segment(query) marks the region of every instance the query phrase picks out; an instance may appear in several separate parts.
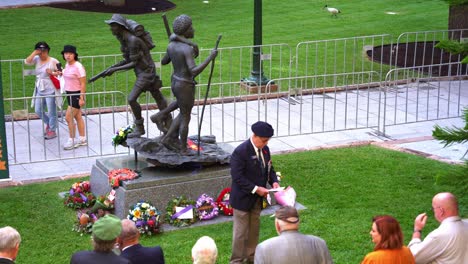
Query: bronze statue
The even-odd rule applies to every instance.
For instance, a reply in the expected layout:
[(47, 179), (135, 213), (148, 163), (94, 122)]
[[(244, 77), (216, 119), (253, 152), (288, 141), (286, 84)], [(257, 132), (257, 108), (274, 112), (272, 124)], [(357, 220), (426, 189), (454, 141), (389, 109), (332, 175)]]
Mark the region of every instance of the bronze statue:
[[(158, 75), (156, 74), (155, 65), (151, 56), (150, 51), (154, 46), (153, 42), (149, 33), (145, 31), (143, 26), (132, 20), (126, 19), (121, 14), (114, 14), (111, 19), (104, 21), (109, 25), (112, 32), (121, 43), (121, 50), (124, 60), (112, 66), (90, 79), (88, 82), (92, 82), (101, 77), (111, 76), (116, 71), (128, 70), (133, 68), (136, 76), (136, 81), (128, 97), (128, 102), (133, 112), (135, 128), (133, 132), (128, 135), (128, 137), (139, 137), (145, 134), (144, 121), (141, 111), (141, 107), (137, 100), (142, 92), (149, 91), (156, 102), (160, 110), (167, 108), (167, 102), (160, 90), (162, 83)], [(163, 120), (157, 124), (160, 131), (167, 133), (172, 121), (171, 115), (166, 115)]]
[(207, 67), (210, 62), (216, 58), (218, 52), (216, 48), (212, 50), (210, 55), (198, 66), (195, 63), (194, 57), (198, 56), (198, 46), (187, 39), (194, 38), (194, 31), (191, 18), (186, 15), (180, 15), (173, 21), (173, 30), (174, 34), (171, 35), (167, 51), (161, 62), (163, 66), (172, 62), (173, 70), (171, 85), (172, 91), (177, 100), (171, 103), (167, 108), (162, 109), (157, 113), (151, 117), (151, 120), (156, 123), (159, 127), (164, 126), (171, 112), (179, 108), (180, 111), (178, 115), (173, 121), (166, 134), (162, 137), (161, 142), (166, 148), (182, 153), (188, 154), (187, 144), (187, 140), (192, 109), (194, 105), (195, 89), (196, 81), (193, 79), (202, 72)]

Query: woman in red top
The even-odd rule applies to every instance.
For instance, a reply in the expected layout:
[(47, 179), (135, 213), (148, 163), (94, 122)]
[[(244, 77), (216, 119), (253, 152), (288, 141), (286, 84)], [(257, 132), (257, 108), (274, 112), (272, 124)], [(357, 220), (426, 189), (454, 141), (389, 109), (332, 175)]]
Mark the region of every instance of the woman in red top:
[(371, 263), (374, 264), (414, 264), (415, 260), (410, 250), (405, 246), (403, 246), (403, 235), (399, 224), (397, 220), (391, 216), (387, 215), (382, 216), (374, 216), (372, 227), (370, 233), (372, 241), (375, 245), (373, 252), (367, 254), (363, 261), (360, 263), (365, 264)]

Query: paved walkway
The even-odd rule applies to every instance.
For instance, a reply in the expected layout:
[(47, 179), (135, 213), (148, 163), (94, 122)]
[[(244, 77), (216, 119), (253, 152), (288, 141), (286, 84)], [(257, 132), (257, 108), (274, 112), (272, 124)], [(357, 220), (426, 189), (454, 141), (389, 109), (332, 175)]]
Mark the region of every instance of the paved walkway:
[[(227, 151), (231, 150), (250, 135), (250, 125), (268, 112), (268, 122), (274, 124), (275, 136), (268, 144), (275, 154), (361, 144), (373, 144), (455, 163), (462, 163), (461, 159), (468, 149), (467, 145), (455, 145), (444, 148), (442, 144), (431, 137), (434, 125), (463, 127), (465, 122), (459, 117), (397, 125), (386, 126), (385, 136), (380, 135), (376, 129), (366, 127), (375, 127), (377, 107), (373, 98), (378, 98), (378, 90), (365, 91), (356, 91), (304, 96), (301, 104), (292, 105), (285, 100), (269, 100), (260, 104), (256, 101), (233, 104), (211, 105), (206, 107), (202, 135), (214, 134), (219, 142), (231, 142), (222, 145)], [(63, 120), (59, 123), (59, 138), (45, 141), (37, 131), (43, 131), (41, 120), (22, 121), (6, 124), (11, 180), (8, 184), (21, 184), (33, 181), (53, 180), (70, 177), (89, 175), (96, 160), (102, 156), (123, 155), (134, 155), (125, 148), (120, 146), (114, 149), (110, 141), (116, 129), (127, 124), (128, 113), (113, 113), (115, 114), (86, 115), (89, 146), (78, 148), (72, 151), (64, 151), (61, 147), (69, 135), (66, 124)], [(425, 97), (420, 100), (406, 100), (413, 95), (399, 92), (408, 88), (403, 86), (388, 93), (387, 124), (396, 124), (404, 120), (410, 121), (422, 118), (432, 118), (457, 109), (453, 104), (468, 105), (468, 81), (464, 81), (456, 90), (460, 96), (451, 91), (451, 84), (435, 83), (439, 88), (433, 91), (434, 95)], [(194, 108), (190, 130), (193, 135), (197, 130), (197, 114), (199, 110)], [(425, 107), (421, 102), (433, 102), (435, 96), (450, 98), (445, 101), (440, 100)], [(148, 137), (157, 137), (154, 127)], [(298, 131), (313, 134), (287, 136), (293, 134), (299, 134)], [(315, 125), (308, 130), (306, 121)], [(367, 114), (361, 116), (361, 109), (367, 109)], [(432, 105), (437, 105), (437, 111), (433, 111)], [(147, 117), (155, 111), (148, 111)], [(355, 129), (349, 130), (342, 130), (350, 127)], [(448, 111), (441, 110), (445, 108), (452, 109)], [(331, 130), (341, 130), (333, 132), (325, 132)]]

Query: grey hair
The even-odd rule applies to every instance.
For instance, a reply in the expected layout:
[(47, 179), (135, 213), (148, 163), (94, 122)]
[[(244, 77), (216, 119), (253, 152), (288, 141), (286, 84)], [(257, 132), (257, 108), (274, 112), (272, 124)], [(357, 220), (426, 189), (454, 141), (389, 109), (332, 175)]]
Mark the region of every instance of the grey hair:
[(18, 231), (10, 226), (5, 226), (7, 227), (0, 228), (0, 252), (5, 251), (12, 249), (13, 249), (18, 245), (19, 245), (21, 241), (21, 237)]
[(218, 252), (217, 249), (215, 242), (211, 237), (207, 236), (202, 236), (204, 237), (199, 238), (195, 244), (192, 249), (192, 253), (193, 263), (196, 264), (214, 264), (216, 261)]
[(173, 29), (174, 33), (178, 35), (182, 35), (189, 29), (192, 24), (192, 20), (188, 15), (182, 14), (175, 19), (173, 23)]

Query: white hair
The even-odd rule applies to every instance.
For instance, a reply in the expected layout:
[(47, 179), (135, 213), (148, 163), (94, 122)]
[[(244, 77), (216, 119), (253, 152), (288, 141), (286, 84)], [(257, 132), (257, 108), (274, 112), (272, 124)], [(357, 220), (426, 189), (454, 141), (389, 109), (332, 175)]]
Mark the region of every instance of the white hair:
[(204, 237), (199, 238), (195, 244), (192, 249), (192, 253), (193, 263), (196, 264), (213, 264), (216, 262), (217, 256), (218, 251), (214, 240), (210, 237), (206, 236), (202, 236)]
[(13, 249), (18, 246), (21, 241), (21, 238), (19, 232), (15, 229), (9, 226), (5, 226), (7, 227), (0, 228), (0, 252), (7, 251)]

